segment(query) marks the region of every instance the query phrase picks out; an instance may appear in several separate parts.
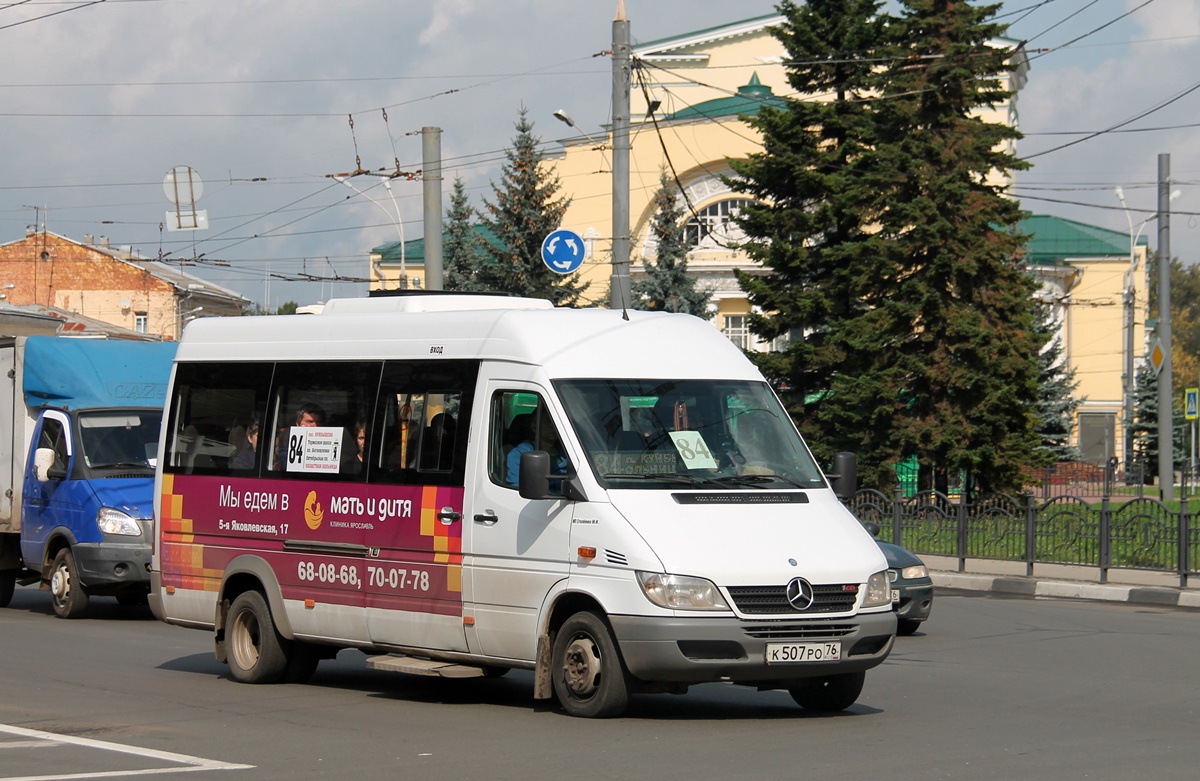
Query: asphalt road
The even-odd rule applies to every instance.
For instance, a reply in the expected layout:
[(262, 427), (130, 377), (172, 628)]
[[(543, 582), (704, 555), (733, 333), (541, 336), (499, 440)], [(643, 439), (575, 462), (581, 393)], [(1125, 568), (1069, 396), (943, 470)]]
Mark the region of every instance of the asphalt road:
[(0, 611), (0, 781), (88, 776), (124, 778), (136, 772), (201, 779), (513, 779), (581, 777), (589, 779), (939, 779), (1192, 779), (1200, 768), (1200, 612), (1181, 609), (939, 591), (932, 618), (918, 635), (900, 639), (889, 661), (868, 675), (863, 697), (848, 712), (831, 716), (806, 714), (783, 692), (761, 692), (718, 684), (695, 687), (685, 696), (649, 695), (637, 698), (624, 718), (605, 721), (579, 720), (532, 700), (531, 674), (519, 672), (494, 680), (442, 681), (366, 670), (360, 652), (344, 651), (304, 685), (249, 686), (233, 683), (212, 656), (209, 634), (156, 623), (146, 608), (121, 608), (111, 599), (95, 599), (85, 619), (68, 621), (53, 618), (46, 595), (20, 588), (11, 606)]

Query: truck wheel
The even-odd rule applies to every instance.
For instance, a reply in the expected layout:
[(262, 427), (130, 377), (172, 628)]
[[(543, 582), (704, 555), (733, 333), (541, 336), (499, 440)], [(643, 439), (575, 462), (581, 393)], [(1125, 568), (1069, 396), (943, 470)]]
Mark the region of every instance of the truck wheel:
[(617, 716), (625, 710), (629, 701), (629, 687), (626, 673), (606, 623), (593, 612), (580, 612), (570, 617), (557, 632), (552, 652), (551, 666), (554, 690), (561, 705), (568, 715), (597, 718)]
[(11, 601), (15, 590), (16, 576), (8, 574), (0, 574), (0, 608), (7, 607)]
[(865, 672), (856, 672), (833, 675), (804, 680), (789, 689), (789, 693), (797, 704), (807, 710), (829, 712), (842, 711), (854, 704), (862, 690), (865, 680)]
[(59, 618), (77, 618), (85, 611), (88, 603), (88, 595), (78, 577), (78, 571), (74, 557), (69, 548), (63, 548), (56, 554), (52, 567), (50, 587), (54, 612)]
[(282, 680), (287, 664), (287, 659), (283, 649), (283, 639), (278, 635), (268, 606), (262, 594), (257, 591), (248, 591), (241, 594), (232, 602), (226, 622), (225, 640), (228, 663), (234, 679), (244, 683), (274, 683)]

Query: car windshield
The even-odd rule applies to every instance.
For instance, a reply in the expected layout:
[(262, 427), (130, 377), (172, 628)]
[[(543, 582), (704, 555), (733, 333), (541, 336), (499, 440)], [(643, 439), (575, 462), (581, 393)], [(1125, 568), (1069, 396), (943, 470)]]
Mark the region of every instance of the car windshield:
[(79, 422), (81, 445), (86, 465), (91, 468), (120, 467), (133, 467), (154, 468), (156, 459), (161, 412), (146, 410), (127, 412), (82, 413)]
[(555, 382), (573, 428), (600, 483), (607, 488), (653, 489), (689, 487), (724, 490), (751, 490), (825, 487), (824, 478), (781, 404), (765, 382), (713, 380), (582, 379)]

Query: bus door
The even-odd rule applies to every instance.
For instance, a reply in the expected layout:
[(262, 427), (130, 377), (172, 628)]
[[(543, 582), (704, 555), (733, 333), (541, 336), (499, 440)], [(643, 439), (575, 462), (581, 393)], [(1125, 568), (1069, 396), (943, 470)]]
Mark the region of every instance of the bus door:
[(448, 360), (424, 361), (392, 361), (385, 364), (373, 425), (366, 449), (368, 481), (366, 529), (365, 592), (369, 633), (373, 643), (414, 648), (467, 651), (463, 618), (462, 546), (464, 478), (473, 390), (479, 362)]
[(557, 435), (559, 429), (545, 402), (547, 391), (531, 383), (491, 380), (486, 383), (485, 420), (479, 452), (486, 455), (486, 464), (478, 464), (465, 503), (464, 531), (468, 555), (464, 591), (475, 626), (471, 638), (472, 652), (499, 657), (531, 660), (535, 658), (538, 613), (554, 583), (567, 577), (571, 505), (562, 499), (528, 500), (520, 497), (516, 485), (520, 454), (536, 448), (551, 453), (552, 472), (566, 474), (568, 460)]

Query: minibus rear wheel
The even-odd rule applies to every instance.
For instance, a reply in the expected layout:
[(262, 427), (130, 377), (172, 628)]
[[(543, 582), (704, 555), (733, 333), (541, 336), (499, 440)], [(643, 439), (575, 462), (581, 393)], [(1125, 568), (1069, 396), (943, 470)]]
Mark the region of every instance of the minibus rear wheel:
[(797, 704), (807, 710), (826, 712), (842, 711), (854, 704), (861, 693), (865, 680), (865, 672), (860, 671), (806, 679), (789, 688), (789, 693)]
[(568, 715), (599, 718), (618, 716), (625, 710), (629, 701), (629, 687), (626, 673), (615, 644), (605, 621), (593, 612), (586, 611), (572, 615), (557, 631), (552, 654), (553, 687), (560, 703)]
[(281, 680), (287, 667), (287, 658), (283, 649), (283, 641), (277, 632), (268, 606), (262, 594), (254, 590), (244, 592), (235, 598), (230, 608), (226, 623), (226, 651), (231, 673), (235, 680), (245, 683), (274, 683)]

